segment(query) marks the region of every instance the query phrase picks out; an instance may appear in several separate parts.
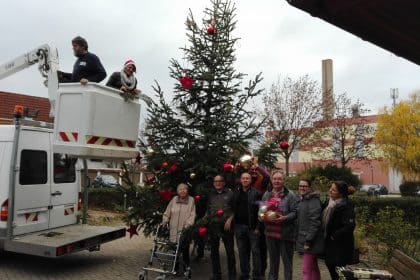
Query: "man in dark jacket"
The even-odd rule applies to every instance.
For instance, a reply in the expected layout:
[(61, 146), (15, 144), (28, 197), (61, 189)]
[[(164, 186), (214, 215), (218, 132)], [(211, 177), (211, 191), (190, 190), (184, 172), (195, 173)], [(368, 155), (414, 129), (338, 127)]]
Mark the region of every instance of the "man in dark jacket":
[(223, 242), (226, 250), (228, 265), (229, 280), (233, 280), (236, 279), (236, 269), (234, 249), (234, 240), (232, 228), (233, 210), (233, 192), (230, 190), (225, 188), (225, 181), (223, 177), (219, 175), (214, 177), (213, 183), (214, 189), (211, 191), (208, 198), (208, 203), (206, 215), (210, 222), (209, 226), (211, 253), (212, 267), (213, 275), (211, 279), (216, 280), (220, 280), (222, 275), (221, 270), (219, 251), (220, 238)]
[(93, 82), (98, 83), (105, 79), (106, 75), (106, 72), (99, 59), (95, 54), (88, 52), (88, 42), (83, 38), (77, 35), (72, 41), (73, 52), (77, 59), (74, 65), (72, 74), (60, 72), (58, 72), (59, 82), (80, 82), (83, 86), (89, 82)]
[(248, 280), (250, 272), (250, 256), (252, 251), (252, 279), (263, 279), (262, 270), (259, 236), (261, 233), (261, 229), (257, 226), (261, 223), (258, 222), (258, 203), (261, 199), (262, 195), (253, 188), (251, 186), (252, 177), (249, 173), (245, 172), (241, 174), (240, 180), (241, 185), (234, 193), (234, 228), (237, 244), (239, 256), (241, 273), (240, 280)]

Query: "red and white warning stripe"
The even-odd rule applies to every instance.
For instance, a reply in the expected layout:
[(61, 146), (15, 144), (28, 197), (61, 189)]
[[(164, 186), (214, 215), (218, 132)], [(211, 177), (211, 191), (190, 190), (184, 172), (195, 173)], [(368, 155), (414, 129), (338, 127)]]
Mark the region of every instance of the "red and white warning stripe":
[(65, 208), (64, 210), (64, 214), (65, 216), (74, 214), (74, 207), (69, 207), (71, 208)]
[(59, 140), (65, 142), (77, 142), (78, 140), (78, 132), (59, 132)]
[(34, 222), (38, 221), (38, 213), (36, 212), (32, 213), (25, 213), (26, 222)]
[(98, 145), (108, 146), (127, 147), (134, 148), (135, 146), (135, 141), (126, 140), (109, 138), (104, 137), (92, 136), (86, 136), (86, 142), (87, 144)]

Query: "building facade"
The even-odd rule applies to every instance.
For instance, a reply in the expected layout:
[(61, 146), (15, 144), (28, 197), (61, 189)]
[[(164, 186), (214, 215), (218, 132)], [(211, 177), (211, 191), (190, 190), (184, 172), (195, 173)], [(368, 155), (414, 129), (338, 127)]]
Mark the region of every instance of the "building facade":
[[(371, 132), (363, 135), (364, 138), (359, 140), (369, 144), (370, 150), (368, 154), (363, 149), (364, 145), (360, 145), (360, 152), (357, 148), (357, 140), (351, 139), (349, 135), (346, 145), (356, 147), (356, 151), (357, 156), (346, 163), (346, 167), (349, 167), (355, 175), (359, 177), (363, 184), (382, 184), (386, 186), (391, 193), (398, 193), (402, 178), (401, 174), (395, 171), (382, 156), (382, 152), (375, 142), (373, 136), (377, 123), (377, 115), (358, 117), (363, 119), (364, 126), (369, 127)], [(289, 174), (293, 176), (312, 167), (320, 166), (324, 166), (328, 164), (341, 166), (340, 155), (340, 145), (335, 138), (334, 130), (338, 128), (336, 120), (329, 120), (313, 124), (315, 127), (330, 130), (324, 138), (318, 140), (317, 142), (309, 141), (310, 144), (300, 143), (292, 153), (289, 160)], [(285, 159), (279, 154), (276, 166), (278, 168), (285, 169)], [(348, 121), (347, 124), (353, 126), (353, 130), (357, 131), (356, 122)], [(267, 136), (271, 136), (273, 132), (267, 132)]]

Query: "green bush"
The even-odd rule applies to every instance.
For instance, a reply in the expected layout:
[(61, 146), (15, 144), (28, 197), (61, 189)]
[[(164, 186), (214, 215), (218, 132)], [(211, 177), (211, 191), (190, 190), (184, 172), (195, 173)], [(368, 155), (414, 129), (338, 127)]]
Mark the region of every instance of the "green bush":
[(285, 183), (286, 187), (290, 190), (293, 190), (294, 193), (297, 194), (300, 177), (296, 176), (292, 176), (294, 177), (287, 177)]
[(387, 206), (378, 212), (375, 220), (371, 221), (371, 226), (369, 236), (372, 239), (378, 244), (386, 244), (385, 250), (381, 251), (385, 263), (389, 261), (394, 250), (398, 249), (410, 256), (416, 259), (420, 257), (418, 252), (419, 246), (419, 236), (416, 227), (404, 220), (404, 211), (392, 206)]
[(420, 190), (420, 182), (412, 181), (414, 182), (406, 182), (402, 183), (399, 187), (401, 195), (404, 196), (415, 196), (417, 191)]
[(89, 188), (89, 195), (88, 199), (89, 207), (96, 208), (111, 210), (117, 210), (123, 206), (124, 202), (124, 191), (119, 188)]
[(309, 179), (312, 181), (312, 185), (313, 189), (319, 191), (325, 196), (328, 192), (330, 188), (333, 181), (341, 180), (346, 182), (352, 186), (356, 186), (360, 185), (360, 181), (356, 175), (352, 174), (351, 169), (346, 167), (340, 168), (336, 166), (331, 165), (327, 165), (324, 167), (314, 167), (307, 170), (301, 173), (297, 174), (297, 176), (287, 178), (286, 183), (287, 187), (292, 190), (297, 191), (298, 187), (299, 180), (304, 179)]
[(379, 211), (388, 207), (394, 207), (403, 211), (404, 216), (403, 217), (405, 221), (420, 228), (420, 219), (419, 215), (420, 211), (420, 198), (413, 197), (389, 198), (383, 198), (363, 197), (353, 196), (352, 199), (353, 203), (355, 204), (356, 210), (364, 209), (367, 212), (363, 215), (366, 215), (368, 220), (375, 220)]

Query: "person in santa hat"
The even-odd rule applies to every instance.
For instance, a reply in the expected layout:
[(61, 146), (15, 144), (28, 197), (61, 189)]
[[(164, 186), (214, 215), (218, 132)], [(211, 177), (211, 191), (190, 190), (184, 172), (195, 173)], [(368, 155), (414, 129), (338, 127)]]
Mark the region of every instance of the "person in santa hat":
[(127, 60), (124, 64), (123, 69), (120, 71), (114, 72), (110, 77), (106, 85), (107, 86), (123, 91), (125, 95), (130, 95), (127, 97), (138, 97), (138, 95), (141, 91), (137, 87), (137, 80), (134, 74), (136, 71), (136, 66), (133, 60)]

